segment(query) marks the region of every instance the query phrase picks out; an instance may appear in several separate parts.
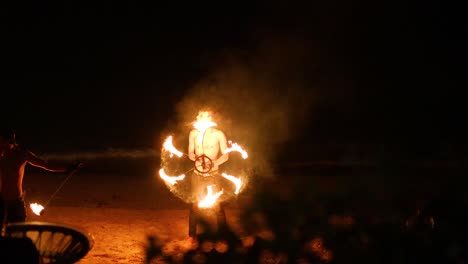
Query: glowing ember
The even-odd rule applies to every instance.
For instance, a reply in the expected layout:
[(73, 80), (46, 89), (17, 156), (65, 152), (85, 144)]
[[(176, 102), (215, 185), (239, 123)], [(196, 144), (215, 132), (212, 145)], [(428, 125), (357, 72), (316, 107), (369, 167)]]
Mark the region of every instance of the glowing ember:
[(44, 211), (44, 207), (41, 205), (37, 203), (31, 203), (30, 206), (31, 210), (37, 215), (41, 215), (43, 212)]
[(232, 141), (228, 141), (229, 144), (231, 144), (231, 147), (226, 149), (225, 149), (224, 153), (228, 153), (233, 151), (237, 151), (237, 152), (241, 153), (243, 159), (246, 159), (248, 157), (248, 153), (243, 149), (242, 148), (241, 146), (236, 143), (232, 143)]
[(236, 187), (235, 193), (236, 195), (239, 194), (242, 183), (241, 179), (231, 175), (224, 173), (220, 174), (225, 178), (233, 182)]
[(210, 185), (211, 186), (207, 186), (207, 194), (205, 198), (201, 200), (198, 204), (198, 207), (203, 208), (208, 208), (213, 206), (216, 202), (218, 198), (222, 195), (224, 191), (222, 190), (218, 192), (215, 194), (213, 194), (212, 186)]
[(166, 182), (172, 185), (174, 185), (178, 182), (177, 181), (183, 180), (185, 178), (185, 174), (184, 174), (177, 176), (171, 176), (167, 175), (164, 171), (164, 169), (160, 169), (159, 172), (160, 177)]
[(171, 158), (172, 156), (173, 155), (177, 155), (175, 156), (182, 157), (183, 155), (183, 153), (175, 148), (172, 141), (172, 136), (169, 136), (165, 141), (163, 145), (163, 148), (171, 153)]

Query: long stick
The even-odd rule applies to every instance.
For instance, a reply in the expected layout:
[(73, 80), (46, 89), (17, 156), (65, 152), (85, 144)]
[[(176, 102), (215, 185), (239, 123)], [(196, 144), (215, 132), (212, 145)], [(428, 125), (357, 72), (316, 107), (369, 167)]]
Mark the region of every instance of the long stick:
[(54, 197), (66, 182), (77, 170), (76, 168), (75, 170), (71, 171), (56, 190), (51, 196), (47, 202), (46, 202), (44, 206), (45, 208)]

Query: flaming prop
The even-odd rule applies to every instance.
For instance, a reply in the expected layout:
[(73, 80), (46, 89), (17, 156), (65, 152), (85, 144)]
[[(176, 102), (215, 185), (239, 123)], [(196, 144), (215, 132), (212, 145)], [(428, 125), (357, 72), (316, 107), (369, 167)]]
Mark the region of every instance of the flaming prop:
[(198, 207), (203, 208), (209, 208), (213, 206), (216, 203), (217, 199), (225, 192), (222, 190), (220, 191), (215, 194), (213, 194), (213, 189), (212, 191), (213, 186), (209, 185), (211, 186), (207, 186), (207, 195), (198, 203)]
[(82, 163), (79, 163), (75, 169), (68, 173), (67, 177), (64, 179), (55, 191), (51, 196), (44, 206), (40, 204), (36, 203), (31, 203), (30, 205), (30, 209), (37, 215), (43, 215), (45, 208), (55, 196), (64, 185), (70, 177), (78, 171), (83, 165)]
[(172, 157), (174, 155), (178, 156), (179, 158), (183, 156), (183, 153), (181, 151), (177, 150), (173, 144), (172, 140), (172, 136), (170, 136), (164, 141), (163, 146), (163, 148), (171, 153), (170, 157)]
[[(178, 176), (168, 176), (162, 167), (159, 171), (159, 176), (164, 180), (166, 184), (174, 186), (177, 182), (185, 179), (185, 175), (192, 170), (195, 170), (203, 174), (210, 174), (212, 167), (208, 165), (208, 168), (203, 167), (202, 171), (198, 170), (198, 166), (201, 162), (204, 166), (206, 162), (212, 163), (213, 161), (205, 155), (204, 151), (203, 149), (199, 155), (195, 157), (195, 160), (190, 157), (190, 155), (195, 153), (184, 153), (178, 150), (173, 144), (173, 136), (168, 136), (163, 144), (163, 150), (169, 152), (171, 157), (175, 155), (180, 158), (180, 157), (185, 156), (194, 161), (194, 167), (185, 173)], [(205, 135), (205, 133), (209, 128), (217, 126), (217, 123), (213, 122), (210, 114), (204, 111), (200, 111), (195, 122), (193, 122), (193, 127), (198, 131), (197, 142), (203, 147), (203, 142)], [(207, 195), (197, 203), (200, 208), (209, 208), (215, 205), (217, 201), (224, 193), (224, 188), (214, 194), (213, 185), (206, 186), (207, 189)], [(230, 139), (228, 142), (228, 147), (222, 151), (222, 155), (232, 152), (239, 152), (243, 159), (248, 159), (248, 152), (242, 148), (238, 143), (233, 143)], [(242, 188), (245, 183), (241, 179), (241, 177), (237, 177), (226, 173), (222, 173), (221, 176), (234, 184), (235, 188), (234, 195), (238, 195), (241, 191)]]
[(236, 188), (234, 193), (237, 195), (237, 193), (238, 195), (242, 186), (242, 182), (241, 179), (231, 175), (224, 173), (220, 174), (225, 178), (234, 183), (234, 184)]
[(232, 146), (229, 148), (225, 149), (224, 153), (228, 153), (231, 152), (236, 151), (240, 153), (241, 153), (243, 159), (244, 159), (248, 158), (248, 154), (241, 146), (236, 143), (232, 143), (232, 141), (228, 141), (228, 143)]
[(185, 178), (185, 174), (182, 174), (178, 176), (170, 176), (165, 173), (163, 168), (162, 167), (159, 171), (159, 174), (162, 179), (166, 182), (172, 185), (174, 185), (178, 182), (177, 181), (183, 180)]
[(37, 203), (31, 203), (30, 206), (31, 210), (37, 215), (42, 215), (45, 209), (44, 206), (41, 205)]

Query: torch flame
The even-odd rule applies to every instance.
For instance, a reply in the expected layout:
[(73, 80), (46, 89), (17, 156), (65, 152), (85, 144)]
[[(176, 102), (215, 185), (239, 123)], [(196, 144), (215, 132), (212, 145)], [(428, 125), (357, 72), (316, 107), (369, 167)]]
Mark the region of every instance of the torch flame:
[(162, 179), (166, 182), (172, 185), (174, 185), (178, 182), (177, 181), (183, 180), (185, 178), (185, 174), (182, 174), (178, 176), (170, 176), (165, 173), (163, 168), (162, 167), (159, 171), (159, 174)]
[(216, 202), (218, 198), (222, 195), (224, 191), (222, 190), (218, 192), (215, 194), (213, 194), (212, 186), (210, 185), (208, 186), (207, 187), (207, 194), (205, 198), (201, 200), (198, 204), (198, 207), (203, 208), (208, 208), (213, 206)]
[(31, 203), (30, 206), (31, 209), (36, 215), (40, 215), (41, 213), (44, 209), (45, 208), (41, 205), (37, 203)]
[(236, 187), (235, 192), (234, 192), (236, 195), (239, 194), (242, 183), (241, 179), (231, 175), (224, 173), (220, 174), (225, 178), (232, 182), (233, 182)]
[(229, 144), (231, 144), (231, 147), (224, 150), (224, 153), (228, 153), (233, 151), (237, 151), (237, 152), (241, 153), (243, 159), (246, 159), (248, 157), (248, 153), (239, 145), (236, 143), (232, 143), (232, 141), (228, 141)]
[(183, 153), (175, 148), (172, 141), (172, 136), (169, 136), (165, 141), (163, 144), (163, 148), (171, 153), (171, 158), (172, 156), (173, 155), (177, 155), (175, 156), (182, 157), (183, 155)]

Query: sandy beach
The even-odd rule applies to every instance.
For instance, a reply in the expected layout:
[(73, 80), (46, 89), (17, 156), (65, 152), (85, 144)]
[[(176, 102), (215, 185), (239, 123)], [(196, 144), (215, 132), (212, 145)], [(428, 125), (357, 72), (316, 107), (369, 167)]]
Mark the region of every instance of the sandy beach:
[[(186, 246), (186, 242), (188, 231), (188, 205), (171, 193), (160, 179), (154, 175), (143, 176), (139, 175), (135, 177), (108, 173), (78, 173), (70, 177), (50, 201), (51, 196), (65, 179), (66, 175), (46, 173), (33, 173), (26, 176), (24, 187), (27, 193), (26, 200), (27, 204), (35, 202), (47, 205), (43, 215), (38, 216), (28, 209), (28, 221), (40, 221), (61, 224), (74, 227), (89, 235), (93, 241), (93, 247), (89, 252), (79, 263), (86, 264), (129, 263), (143, 263), (148, 236), (155, 236), (165, 242), (179, 243), (182, 247)], [(232, 206), (227, 211), (228, 222), (234, 229), (237, 224), (237, 209)]]
[[(133, 173), (131, 168), (119, 170), (116, 165), (112, 171), (93, 171), (86, 168), (72, 176), (64, 184), (67, 174), (32, 171), (27, 173), (24, 182), (27, 203), (39, 203), (47, 206), (42, 216), (35, 215), (28, 209), (28, 221), (39, 221), (62, 224), (75, 227), (92, 237), (93, 247), (84, 258), (79, 261), (80, 264), (143, 263), (145, 258), (145, 248), (149, 236), (156, 236), (162, 241), (171, 243), (181, 250), (188, 247), (188, 205), (169, 191), (165, 184), (156, 173), (156, 167)], [(400, 192), (421, 194), (444, 187), (441, 183), (448, 181), (435, 172), (435, 176), (430, 176), (424, 172), (419, 175), (413, 174), (413, 177), (403, 177), (399, 180), (394, 180), (398, 190), (392, 187), (391, 182), (382, 182), (383, 177), (360, 175), (361, 169), (358, 173), (345, 173), (337, 171), (328, 175), (321, 175), (317, 172), (281, 179), (281, 184), (272, 184), (281, 192), (288, 192), (291, 181), (299, 182), (313, 178), (315, 191), (332, 194), (354, 189), (368, 189), (379, 185), (385, 187), (381, 190), (396, 196)], [(248, 196), (242, 193), (241, 197), (231, 202), (227, 208), (227, 220), (232, 230), (241, 234), (242, 230), (239, 221), (239, 213), (247, 200), (241, 198)], [(451, 182), (455, 186), (457, 182)]]

